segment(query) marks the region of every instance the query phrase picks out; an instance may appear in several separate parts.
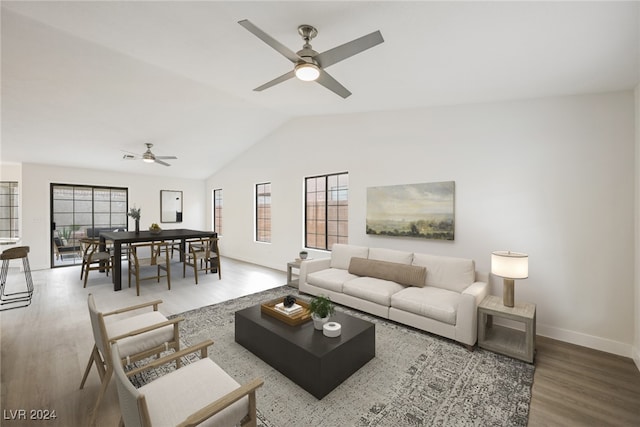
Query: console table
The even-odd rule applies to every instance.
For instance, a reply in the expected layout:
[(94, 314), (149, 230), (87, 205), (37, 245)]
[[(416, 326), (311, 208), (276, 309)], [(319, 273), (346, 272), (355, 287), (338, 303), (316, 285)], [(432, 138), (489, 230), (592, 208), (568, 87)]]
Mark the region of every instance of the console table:
[[(489, 295), (478, 305), (478, 346), (489, 350), (525, 361), (529, 363), (533, 363), (535, 352), (536, 320), (536, 305), (528, 303), (517, 303), (512, 307), (504, 307), (502, 298), (495, 296)], [(521, 323), (524, 325), (524, 331), (499, 325), (493, 325), (493, 316)]]

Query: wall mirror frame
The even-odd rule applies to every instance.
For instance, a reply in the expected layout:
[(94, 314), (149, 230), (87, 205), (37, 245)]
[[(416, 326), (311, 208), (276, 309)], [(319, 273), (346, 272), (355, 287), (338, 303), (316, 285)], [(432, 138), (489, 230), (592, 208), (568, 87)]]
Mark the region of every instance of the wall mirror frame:
[(183, 215), (183, 191), (165, 190), (160, 190), (161, 223), (181, 223)]

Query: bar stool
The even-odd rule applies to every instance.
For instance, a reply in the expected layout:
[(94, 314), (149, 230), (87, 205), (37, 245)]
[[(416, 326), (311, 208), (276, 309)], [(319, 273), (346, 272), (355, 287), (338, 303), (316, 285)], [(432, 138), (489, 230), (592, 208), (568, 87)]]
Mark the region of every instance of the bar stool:
[[(25, 307), (30, 305), (32, 296), (34, 290), (28, 258), (29, 246), (22, 246), (8, 249), (4, 251), (0, 254), (0, 258), (2, 261), (2, 266), (0, 272), (0, 311)], [(9, 263), (13, 259), (22, 259), (26, 283), (26, 290), (7, 293), (5, 291), (7, 276), (8, 275)]]

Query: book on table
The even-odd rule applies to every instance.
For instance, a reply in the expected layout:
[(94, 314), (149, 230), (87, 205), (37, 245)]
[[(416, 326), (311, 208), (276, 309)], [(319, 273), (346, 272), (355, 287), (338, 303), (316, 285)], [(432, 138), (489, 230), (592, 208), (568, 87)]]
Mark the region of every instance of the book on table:
[(303, 307), (298, 304), (294, 303), (291, 307), (285, 307), (283, 302), (277, 304), (273, 307), (278, 311), (290, 316), (297, 314), (302, 312), (303, 308)]

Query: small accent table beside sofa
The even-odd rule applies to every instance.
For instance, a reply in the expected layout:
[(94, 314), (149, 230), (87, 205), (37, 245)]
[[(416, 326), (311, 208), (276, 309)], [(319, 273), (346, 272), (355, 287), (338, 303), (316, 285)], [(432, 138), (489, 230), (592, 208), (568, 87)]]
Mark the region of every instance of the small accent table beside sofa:
[[(504, 306), (502, 298), (489, 295), (478, 305), (478, 346), (489, 350), (525, 361), (533, 364), (535, 353), (536, 319), (536, 305), (528, 303), (516, 303), (513, 308)], [(493, 324), (493, 316), (524, 324), (524, 331)]]

